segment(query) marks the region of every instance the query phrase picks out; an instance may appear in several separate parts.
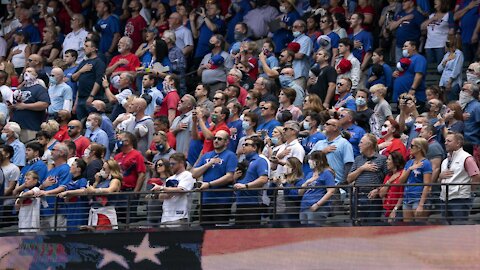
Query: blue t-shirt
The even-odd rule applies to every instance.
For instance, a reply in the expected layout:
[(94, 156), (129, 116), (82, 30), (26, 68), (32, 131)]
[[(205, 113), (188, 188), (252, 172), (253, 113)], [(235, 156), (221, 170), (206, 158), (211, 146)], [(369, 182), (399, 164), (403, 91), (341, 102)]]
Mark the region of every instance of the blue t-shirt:
[[(475, 29), (476, 25), (476, 23), (478, 20), (480, 12), (480, 8), (476, 7), (478, 8), (473, 8), (467, 11), (460, 19), (460, 23), (461, 35), (462, 43), (470, 44), (471, 43), (471, 39)], [(459, 10), (460, 10), (466, 7), (471, 2), (475, 0), (466, 0), (461, 2), (459, 5)]]
[(464, 133), (465, 141), (469, 142), (474, 145), (480, 145), (480, 102), (476, 100), (473, 100), (466, 105), (465, 109), (465, 113), (469, 113), (470, 115), (464, 122)]
[[(200, 139), (200, 140), (191, 139), (188, 152), (187, 161), (191, 166), (193, 166), (197, 160), (203, 148), (203, 140)], [(207, 127), (208, 129), (209, 127), (208, 120), (207, 122), (206, 120), (205, 124)], [(198, 127), (198, 131), (200, 132), (201, 131), (200, 127)]]
[(233, 44), (235, 42), (234, 37), (234, 29), (236, 24), (243, 21), (243, 19), (244, 15), (248, 13), (251, 9), (252, 8), (249, 0), (243, 0), (239, 1), (232, 1), (232, 4), (230, 9), (233, 15), (229, 20), (227, 24), (226, 39), (226, 40), (229, 44)]
[[(291, 31), (284, 28), (281, 28), (274, 32), (273, 35), (272, 40), (275, 46), (275, 53), (278, 54), (287, 46), (289, 42), (293, 40), (293, 36)], [(294, 25), (292, 24), (301, 17), (295, 9), (294, 10), (288, 13), (283, 15), (281, 21), (285, 23), (285, 24), (290, 27)]]
[(118, 18), (112, 15), (105, 19), (99, 19), (96, 24), (97, 30), (98, 32), (98, 29), (101, 35), (99, 48), (100, 52), (105, 53), (108, 51), (112, 43), (113, 39), (115, 33), (120, 33), (120, 24)]
[(349, 141), (348, 141), (339, 135), (338, 137), (331, 141), (326, 140), (328, 139), (318, 141), (312, 149), (312, 153), (314, 151), (322, 150), (328, 146), (333, 145), (337, 148), (335, 151), (331, 152), (326, 155), (328, 163), (335, 172), (335, 179), (336, 183), (343, 181), (348, 173), (344, 171), (345, 167), (345, 164), (354, 162), (353, 148)]
[(230, 139), (228, 145), (228, 149), (233, 152), (235, 153), (240, 139), (242, 134), (243, 134), (242, 121), (243, 120), (238, 119), (238, 120), (231, 122), (227, 123), (227, 126), (230, 128), (234, 128), (238, 131), (234, 134), (235, 133), (231, 133)]
[(210, 53), (209, 45), (211, 36), (217, 33), (222, 33), (223, 31), (224, 25), (225, 27), (224, 21), (217, 17), (215, 17), (212, 21), (216, 26), (217, 28), (216, 32), (212, 32), (207, 26), (205, 22), (200, 26), (199, 33), (199, 37), (194, 57), (197, 58), (202, 58), (209, 53)]
[(37, 173), (39, 177), (39, 182), (42, 183), (45, 179), (48, 172), (48, 169), (45, 163), (40, 159), (39, 160), (31, 164), (26, 164), (22, 169), (19, 176), (18, 180), (18, 184), (21, 185), (25, 183), (25, 174), (30, 171), (33, 171)]
[(399, 25), (396, 31), (396, 47), (402, 48), (405, 42), (409, 40), (416, 41), (418, 45), (421, 34), (421, 25), (424, 20), (424, 16), (415, 9), (411, 13), (407, 13), (403, 10), (398, 13), (395, 19), (396, 21), (403, 17), (407, 16), (411, 14), (415, 17), (410, 20), (405, 21)]
[[(310, 188), (306, 190), (302, 198), (301, 203), (300, 211), (304, 211), (308, 210), (311, 206), (319, 201), (327, 192), (327, 188), (321, 187), (323, 188)], [(307, 185), (308, 187), (319, 186), (335, 186), (335, 179), (333, 174), (330, 170), (326, 169), (319, 176), (316, 180)], [(330, 205), (330, 201), (328, 201), (321, 207), (327, 207)], [(308, 180), (312, 177), (313, 173), (311, 173), (304, 179)]]
[(72, 94), (73, 100), (74, 102), (77, 94), (78, 83), (71, 80), (72, 75), (75, 73), (78, 67), (76, 64), (75, 66), (71, 67), (68, 68), (64, 70), (64, 76), (68, 79), (66, 82), (71, 88), (72, 90)]
[[(56, 167), (52, 168), (47, 174), (47, 178), (50, 176), (57, 178), (57, 182), (51, 186), (45, 188), (45, 191), (56, 189), (58, 187), (62, 186), (66, 187), (70, 183), (72, 179), (72, 175), (70, 173), (70, 166), (66, 163)], [(54, 215), (55, 204), (57, 197), (55, 196), (46, 196), (45, 199), (48, 204), (48, 208), (41, 208), (41, 216), (49, 216)], [(65, 212), (63, 200), (58, 200), (58, 214), (64, 214)]]
[[(268, 176), (268, 164), (267, 160), (261, 157), (255, 153), (250, 159), (250, 163), (247, 170), (244, 178), (237, 181), (236, 183), (247, 184), (253, 181), (262, 176)], [(251, 190), (245, 189), (243, 190), (236, 191), (236, 201), (237, 205), (240, 204), (261, 204), (261, 190)]]
[(256, 131), (259, 132), (257, 131), (263, 132), (263, 131), (267, 132), (268, 136), (271, 137), (272, 135), (272, 133), (275, 127), (280, 126), (281, 126), (280, 122), (274, 119), (271, 120), (267, 122), (264, 122), (264, 123), (258, 126)]
[[(407, 179), (407, 184), (420, 184), (424, 183), (423, 179), (425, 174), (432, 174), (432, 169), (431, 162), (427, 159), (422, 159), (422, 167), (417, 169), (410, 172)], [(421, 195), (423, 191), (424, 186), (406, 186), (404, 193), (404, 201), (408, 203), (412, 203), (420, 201)], [(405, 166), (405, 170), (414, 165), (414, 159), (412, 159), (407, 162)]]
[(349, 142), (351, 143), (353, 150), (354, 155), (355, 157), (359, 155), (360, 155), (359, 144), (361, 139), (366, 133), (364, 129), (354, 124), (347, 128), (347, 130), (350, 134), (350, 137)]
[(425, 84), (425, 79), (427, 68), (427, 61), (425, 57), (417, 53), (410, 57), (411, 63), (406, 71), (400, 76), (395, 79), (394, 84), (393, 100), (396, 101), (401, 94), (409, 91), (414, 81), (415, 73), (422, 73), (423, 77), (421, 82), (416, 91), (415, 95), (417, 100), (424, 102), (426, 101)]
[[(220, 164), (215, 164), (208, 168), (203, 175), (203, 182), (210, 182), (224, 176), (229, 172), (234, 173), (237, 166), (238, 162), (236, 155), (228, 149), (220, 153), (216, 153), (214, 150), (203, 155), (198, 163), (195, 167), (197, 168), (202, 166), (207, 163), (213, 158), (220, 158), (221, 160)], [(233, 202), (233, 191), (215, 192), (207, 192), (202, 193), (202, 200), (204, 204), (213, 204), (217, 203), (226, 204)], [(217, 186), (216, 187), (212, 187), (209, 189), (224, 189), (228, 186)]]
[(358, 59), (361, 64), (362, 62), (364, 57), (367, 52), (371, 52), (373, 49), (373, 37), (371, 33), (367, 31), (363, 30), (358, 33), (354, 35), (353, 33), (349, 35), (349, 39), (351, 39), (353, 43), (355, 41), (359, 41), (362, 43), (362, 47), (358, 48), (353, 48), (352, 54)]
[(30, 44), (40, 44), (41, 40), (40, 35), (38, 28), (31, 24), (29, 24), (22, 28), (23, 31), (27, 33), (28, 40)]
[[(326, 137), (323, 133), (319, 132), (317, 132), (313, 134), (300, 140), (300, 142), (302, 145), (305, 151), (305, 153), (310, 153), (313, 147), (318, 141), (326, 139)], [(305, 175), (306, 175), (312, 171), (310, 167), (309, 166), (308, 162), (306, 162), (300, 161), (303, 162), (303, 166), (302, 164), (304, 176)]]
[(331, 39), (331, 48), (333, 48), (338, 49), (339, 43), (340, 38), (338, 34), (333, 31), (326, 35)]

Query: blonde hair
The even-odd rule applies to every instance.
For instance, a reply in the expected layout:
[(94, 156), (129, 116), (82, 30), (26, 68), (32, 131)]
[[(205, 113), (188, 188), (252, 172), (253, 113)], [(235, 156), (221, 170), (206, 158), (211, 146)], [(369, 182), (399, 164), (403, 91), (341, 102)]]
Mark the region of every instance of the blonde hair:
[(387, 90), (387, 88), (382, 84), (377, 84), (371, 87), (370, 87), (369, 91), (372, 93), (374, 93), (382, 95), (382, 97), (385, 97)]
[(416, 144), (418, 148), (419, 147), (420, 151), (421, 150), (423, 157), (426, 157), (428, 150), (428, 142), (427, 140), (423, 138), (418, 137), (412, 140), (412, 145)]
[(105, 161), (105, 162), (110, 170), (110, 174), (112, 178), (113, 179), (117, 179), (120, 181), (124, 180), (123, 179), (123, 175), (120, 166), (117, 161), (116, 161), (112, 159)]
[(48, 133), (53, 137), (59, 130), (59, 123), (54, 120), (48, 120), (48, 121), (41, 124), (41, 130), (43, 130)]
[(17, 76), (16, 72), (15, 71), (14, 66), (11, 62), (7, 61), (3, 61), (1, 62), (4, 66), (4, 70), (8, 75), (7, 79), (6, 80), (6, 84), (7, 86), (11, 86), (11, 77), (13, 76)]

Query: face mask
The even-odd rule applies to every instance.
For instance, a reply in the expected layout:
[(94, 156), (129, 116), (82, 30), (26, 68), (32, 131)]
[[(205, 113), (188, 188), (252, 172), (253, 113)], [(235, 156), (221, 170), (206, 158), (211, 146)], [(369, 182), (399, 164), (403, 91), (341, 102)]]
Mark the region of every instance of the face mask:
[(54, 14), (54, 8), (50, 7), (46, 7), (48, 8), (46, 10), (48, 14)]
[(242, 41), (244, 38), (244, 34), (240, 32), (236, 31), (234, 33), (234, 39), (237, 41)]
[(108, 178), (109, 175), (102, 169), (103, 170), (99, 170), (101, 171), (99, 172), (101, 177), (105, 179)]
[(209, 43), (208, 47), (209, 45), (209, 50), (213, 50), (215, 48), (215, 44)]
[(8, 139), (8, 134), (7, 133), (3, 133), (1, 134), (1, 138), (3, 141), (7, 141)]
[(285, 6), (281, 5), (279, 8), (280, 12), (285, 13), (288, 11), (286, 9)]
[(248, 122), (244, 121), (242, 121), (242, 129), (244, 130), (248, 130), (250, 126)]
[(216, 124), (218, 121), (218, 116), (216, 115), (212, 115), (211, 118), (212, 122)]
[(375, 103), (378, 103), (379, 102), (379, 98), (377, 96), (373, 95), (372, 97), (372, 101)]
[(124, 142), (122, 141), (117, 141), (116, 144), (117, 149), (121, 149), (124, 145)]
[(49, 81), (50, 85), (56, 85), (57, 83), (57, 81), (55, 77), (51, 76), (49, 76)]
[(279, 78), (279, 79), (281, 86), (285, 88), (289, 86), (293, 79), (291, 76), (284, 75), (280, 75)]
[(295, 38), (301, 35), (301, 32), (297, 31), (295, 31), (292, 33)]
[(407, 49), (403, 49), (405, 50), (402, 50), (402, 53), (403, 57), (407, 57), (405, 58), (409, 57), (409, 54)]
[(315, 165), (315, 161), (311, 160), (308, 160), (308, 162), (310, 169), (314, 169), (316, 164)]
[(271, 53), (270, 50), (266, 49), (264, 49), (262, 50), (264, 55), (268, 57), (268, 55), (269, 57)]
[(305, 121), (304, 120), (303, 125), (304, 129), (306, 130), (310, 130), (311, 126), (310, 128), (310, 123)]
[(25, 72), (24, 74), (24, 78), (25, 82), (30, 83), (36, 80), (36, 78), (28, 72)]
[(168, 93), (172, 88), (166, 81), (164, 81), (162, 82), (163, 90)]
[(236, 77), (232, 75), (227, 75), (227, 82), (230, 86), (231, 85), (235, 84), (236, 80)]
[(165, 149), (165, 145), (163, 144), (158, 144), (157, 143), (156, 148), (160, 153), (163, 153)]
[(459, 97), (459, 102), (461, 106), (462, 109), (464, 109), (468, 103), (469, 103), (475, 99), (470, 95), (465, 92), (466, 91), (461, 91)]
[(472, 73), (467, 72), (466, 77), (467, 77), (467, 81), (477, 84), (479, 83), (480, 78), (474, 74)]
[(233, 110), (229, 110), (229, 116), (232, 117), (234, 116), (234, 114)]
[(288, 166), (287, 168), (286, 166), (286, 174), (291, 174), (293, 170), (292, 169), (292, 168)]
[(363, 98), (359, 97), (358, 99), (357, 97), (355, 101), (356, 105), (361, 106), (367, 105), (366, 104), (366, 100)]
[(388, 132), (388, 128), (383, 126), (382, 125), (381, 134), (383, 136), (385, 136)]
[(89, 149), (85, 149), (83, 155), (83, 157), (88, 158), (90, 156), (91, 150)]
[(94, 112), (92, 113), (98, 113), (99, 112), (95, 107), (91, 106), (89, 106), (88, 108), (87, 106), (87, 111), (90, 113)]
[(87, 129), (91, 129), (92, 127), (92, 123), (89, 121), (86, 122), (86, 127)]
[(275, 137), (273, 137), (271, 138), (272, 144), (277, 145), (279, 141), (279, 138)]
[(420, 132), (423, 127), (423, 125), (419, 123), (415, 123), (414, 125), (415, 129), (416, 132)]

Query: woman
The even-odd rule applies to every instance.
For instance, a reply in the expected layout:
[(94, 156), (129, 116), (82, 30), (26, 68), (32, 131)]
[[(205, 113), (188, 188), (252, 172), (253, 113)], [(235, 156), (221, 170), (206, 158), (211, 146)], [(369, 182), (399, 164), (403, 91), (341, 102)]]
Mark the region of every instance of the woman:
[(72, 176), (72, 181), (65, 187), (65, 191), (62, 192), (57, 195), (60, 198), (64, 198), (66, 202), (67, 212), (66, 216), (67, 218), (67, 230), (71, 231), (79, 229), (78, 227), (86, 225), (88, 220), (88, 211), (87, 198), (81, 195), (85, 194), (88, 183), (87, 179), (83, 177), (84, 173), (86, 169), (87, 165), (82, 159), (77, 158), (70, 168), (70, 172)]
[[(152, 167), (153, 172), (154, 170), (153, 178), (147, 179), (147, 185), (146, 190), (150, 190), (156, 186), (164, 186), (167, 178), (173, 175), (171, 171), (169, 161), (164, 159), (159, 159)], [(147, 218), (149, 226), (159, 225), (161, 221), (162, 211), (162, 202), (158, 200), (158, 194), (149, 194), (146, 198), (148, 199), (147, 204)]]
[(341, 13), (334, 13), (332, 14), (333, 24), (334, 22), (333, 32), (337, 33), (340, 38), (346, 38), (349, 36), (348, 35), (345, 29), (349, 27), (348, 26), (346, 20), (345, 15)]
[(463, 112), (460, 105), (457, 101), (452, 101), (448, 104), (443, 118), (440, 118), (438, 122), (434, 124), (436, 127), (440, 127), (443, 137), (445, 139), (449, 132), (458, 133), (463, 134), (464, 128), (463, 116)]
[(31, 53), (31, 48), (28, 43), (28, 39), (24, 31), (17, 31), (14, 35), (14, 41), (17, 45), (11, 48), (8, 56), (6, 60), (13, 64), (15, 71), (18, 76), (23, 73), (24, 68), (27, 66), (27, 60)]
[[(306, 136), (301, 142), (302, 145), (306, 153), (310, 153), (314, 145), (320, 140), (326, 139), (326, 137), (323, 133), (319, 131), (319, 126), (321, 123), (321, 115), (315, 112), (310, 112), (302, 123), (304, 131)], [(310, 168), (306, 159), (303, 163), (303, 170), (305, 174), (312, 172)]]
[(408, 157), (407, 149), (400, 138), (401, 136), (399, 124), (395, 120), (391, 119), (389, 120), (387, 119), (382, 127), (381, 132), (382, 137), (378, 141), (378, 146), (380, 153), (388, 157), (391, 153), (395, 152), (399, 152), (403, 157), (406, 160)]
[(162, 35), (164, 31), (169, 29), (168, 19), (170, 15), (170, 10), (169, 6), (159, 1), (154, 3), (156, 6), (152, 5), (151, 9), (152, 11), (152, 21), (151, 19), (150, 27), (154, 27), (158, 29), (158, 32), (160, 36)]
[(328, 164), (326, 154), (320, 151), (316, 151), (312, 153), (308, 162), (313, 171), (304, 179), (308, 179), (301, 186), (302, 188), (298, 190), (298, 194), (302, 196), (300, 208), (300, 223), (306, 225), (320, 225), (324, 224), (326, 219), (331, 211), (330, 205), (331, 203), (329, 200), (335, 192), (335, 187), (334, 173)]
[(150, 47), (153, 46), (154, 48), (154, 42), (158, 34), (158, 31), (154, 28), (148, 28), (146, 29), (145, 30), (145, 42), (140, 45), (135, 53), (135, 55), (139, 58), (141, 63), (141, 67), (148, 67), (150, 63), (153, 56), (151, 52), (150, 51)]
[(429, 85), (426, 89), (426, 97), (427, 101), (429, 101), (433, 99), (437, 99), (443, 102), (443, 96), (442, 89), (436, 85)]
[(314, 94), (309, 94), (305, 97), (303, 105), (303, 114), (305, 115), (312, 112), (319, 113), (325, 110), (324, 105), (323, 107), (322, 101), (318, 95)]
[(43, 30), (43, 42), (37, 53), (38, 54), (43, 57), (45, 66), (52, 66), (52, 62), (58, 57), (62, 49), (61, 44), (56, 40), (57, 36), (57, 33), (54, 27), (44, 27)]
[(92, 184), (95, 180), (95, 176), (101, 169), (103, 165), (103, 160), (105, 152), (106, 151), (105, 146), (95, 143), (91, 143), (85, 150), (82, 157), (84, 161), (85, 161), (87, 165), (85, 175), (90, 184)]
[(427, 30), (427, 36), (425, 44), (426, 53), (427, 59), (429, 63), (435, 63), (435, 65), (439, 65), (442, 60), (444, 54), (444, 50), (447, 39), (449, 35), (454, 35), (454, 29), (455, 25), (453, 13), (449, 11), (450, 5), (450, 1), (440, 0), (434, 0), (434, 6), (435, 12), (429, 15), (429, 19), (422, 23), (421, 28), (423, 31)]
[(280, 145), (284, 143), (283, 139), (283, 135), (284, 129), (282, 126), (276, 126), (272, 132), (272, 137), (268, 137), (268, 135), (265, 136), (265, 146), (262, 152), (267, 158), (270, 158), (276, 155), (280, 146)]
[(399, 180), (403, 172), (403, 168), (405, 164), (405, 161), (402, 155), (398, 152), (393, 152), (388, 156), (387, 161), (387, 168), (389, 172), (385, 177), (384, 182), (384, 186), (381, 187), (379, 193), (380, 198), (382, 198), (383, 202), (383, 207), (385, 211), (385, 216), (389, 222), (395, 221), (394, 220), (401, 217), (401, 213), (399, 210), (401, 207), (403, 200), (403, 196), (404, 186), (386, 186), (389, 185), (395, 185), (400, 184)]
[(370, 132), (370, 127), (369, 120), (371, 117), (373, 113), (372, 109), (368, 107), (369, 94), (368, 90), (364, 89), (358, 89), (356, 93), (355, 99), (356, 107), (356, 120), (357, 124), (367, 132)]
[(182, 24), (183, 26), (187, 26), (188, 21), (189, 23), (189, 19), (188, 17), (191, 10), (191, 7), (187, 6), (188, 5), (181, 3), (183, 4), (177, 4), (176, 9), (177, 13), (178, 12), (182, 18)]
[(364, 21), (362, 26), (365, 30), (370, 31), (372, 31), (373, 20), (375, 16), (375, 11), (370, 0), (358, 0), (358, 4), (355, 10), (356, 13), (360, 13), (364, 15)]
[(237, 148), (236, 153), (240, 163), (245, 158), (244, 153), (244, 149), (243, 144), (247, 138), (249, 138), (256, 135), (255, 131), (258, 125), (258, 116), (256, 113), (252, 112), (248, 112), (243, 116), (242, 127), (242, 128), (245, 133), (245, 135), (240, 138)]
[(0, 64), (0, 70), (1, 70), (5, 71), (8, 75), (7, 82), (6, 80), (6, 85), (10, 87), (12, 90), (12, 91), (16, 90), (19, 84), (18, 77), (15, 71), (15, 69), (12, 63), (7, 61), (2, 61)]
[(314, 46), (314, 51), (317, 51), (319, 48), (319, 46), (317, 42), (316, 42), (319, 36), (322, 34), (320, 30), (319, 32), (319, 24), (320, 18), (317, 18), (317, 16), (311, 16), (307, 18), (307, 31), (306, 35), (311, 39)]
[(92, 186), (87, 187), (86, 192), (94, 195), (89, 214), (88, 221), (88, 225), (93, 227), (97, 230), (108, 230), (117, 229), (117, 216), (115, 208), (116, 195), (111, 195), (107, 196), (104, 194), (119, 192), (121, 187), (121, 182), (123, 178), (119, 164), (114, 160), (112, 159), (104, 162), (102, 170), (95, 175), (95, 181)]
[(152, 55), (151, 61), (146, 68), (149, 68), (149, 71), (159, 77), (160, 77), (157, 83), (157, 89), (162, 90), (164, 85), (162, 85), (164, 78), (169, 74), (162, 71), (157, 70), (153, 68), (155, 64), (160, 63), (164, 67), (170, 66), (170, 60), (168, 57), (168, 48), (166, 43), (162, 39), (158, 38), (149, 46), (149, 51)]
[[(299, 215), (301, 196), (299, 196), (298, 189), (286, 189), (284, 190), (278, 190), (276, 198), (277, 212), (277, 219), (280, 224), (288, 226), (291, 225), (297, 225), (298, 223), (297, 219)], [(300, 188), (304, 175), (302, 169), (302, 162), (295, 157), (289, 157), (286, 162), (285, 166), (286, 170), (286, 174), (279, 177), (274, 178), (271, 184), (272, 187), (288, 187), (286, 188), (295, 187)]]
[(277, 121), (281, 116), (281, 112), (286, 110), (291, 112), (293, 120), (298, 121), (298, 120), (302, 114), (301, 110), (297, 107), (293, 105), (297, 95), (295, 90), (291, 88), (285, 88), (280, 91), (279, 97), (279, 101), (280, 105), (276, 115)]
[[(431, 162), (425, 158), (428, 150), (428, 143), (426, 139), (420, 138), (413, 139), (411, 144), (410, 153), (414, 158), (408, 161), (405, 166), (405, 169), (399, 181), (402, 185), (404, 183), (411, 184), (431, 184), (432, 169)], [(427, 216), (424, 207), (431, 188), (430, 186), (406, 186), (404, 191), (403, 208), (403, 217), (405, 222), (418, 221)]]
[(439, 85), (444, 91), (443, 101), (444, 100), (448, 101), (453, 100), (458, 100), (459, 97), (460, 87), (462, 84), (462, 77), (461, 75), (464, 62), (464, 56), (462, 51), (458, 49), (456, 45), (455, 38), (453, 37), (448, 39), (445, 45), (446, 49), (446, 53), (437, 68), (438, 72), (442, 73), (440, 80)]

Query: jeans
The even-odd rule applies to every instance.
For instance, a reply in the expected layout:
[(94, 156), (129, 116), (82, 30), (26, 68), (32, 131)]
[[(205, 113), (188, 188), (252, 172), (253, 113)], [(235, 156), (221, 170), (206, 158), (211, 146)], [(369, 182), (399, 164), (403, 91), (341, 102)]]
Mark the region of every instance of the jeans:
[(438, 65), (442, 60), (445, 54), (445, 49), (443, 48), (429, 48), (427, 49), (426, 50), (426, 55), (428, 63), (435, 63), (438, 67)]
[(357, 195), (358, 197), (356, 201), (354, 200), (353, 207), (356, 203), (356, 217), (363, 223), (375, 223), (380, 222), (381, 217), (383, 212), (383, 207), (381, 198), (368, 199), (368, 193), (361, 192)]
[(442, 213), (445, 218), (450, 222), (455, 221), (467, 221), (470, 212), (472, 201), (469, 197), (464, 199), (454, 199), (448, 200), (448, 206), (445, 205), (445, 202), (442, 201)]
[(303, 225), (315, 225), (320, 226), (324, 224), (325, 224), (326, 219), (328, 216), (328, 212), (321, 208), (314, 212), (313, 212), (308, 209), (301, 212), (300, 213), (299, 217), (300, 219), (300, 223)]
[(474, 62), (475, 58), (477, 58), (476, 53), (478, 43), (473, 44), (469, 43), (462, 43), (463, 52), (465, 61), (465, 63), (470, 63)]
[(77, 119), (81, 121), (82, 119), (87, 117), (88, 116), (88, 112), (86, 104), (87, 97), (84, 98), (79, 96), (78, 101), (76, 108), (76, 111)]

